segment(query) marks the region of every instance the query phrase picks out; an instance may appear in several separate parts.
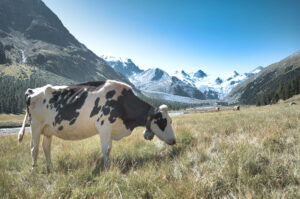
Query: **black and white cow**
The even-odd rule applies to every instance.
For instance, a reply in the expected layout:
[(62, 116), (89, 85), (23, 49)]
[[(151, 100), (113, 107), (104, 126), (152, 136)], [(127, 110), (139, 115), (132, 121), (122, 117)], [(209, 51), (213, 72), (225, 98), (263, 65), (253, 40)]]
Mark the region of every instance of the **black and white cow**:
[(171, 145), (175, 144), (176, 140), (171, 125), (171, 119), (168, 114), (167, 105), (162, 105), (157, 109), (135, 96), (130, 86), (123, 83), (111, 80), (106, 81), (90, 82), (76, 85), (66, 86), (57, 86), (47, 85), (41, 88), (27, 89), (25, 95), (27, 107), (23, 124), (18, 137), (19, 142), (21, 142), (25, 131), (25, 124), (28, 114), (31, 121), (31, 152), (33, 169), (36, 167), (40, 136), (43, 135), (43, 141), (42, 145), (46, 159), (47, 169), (50, 171), (52, 167), (50, 153), (51, 140), (53, 135), (66, 140), (79, 140), (100, 134), (104, 163), (107, 168), (109, 165), (109, 155), (112, 145), (112, 140), (119, 140), (124, 137), (130, 135), (132, 131), (135, 127), (142, 126), (146, 127), (144, 134), (145, 139), (152, 139), (154, 134), (162, 140)]

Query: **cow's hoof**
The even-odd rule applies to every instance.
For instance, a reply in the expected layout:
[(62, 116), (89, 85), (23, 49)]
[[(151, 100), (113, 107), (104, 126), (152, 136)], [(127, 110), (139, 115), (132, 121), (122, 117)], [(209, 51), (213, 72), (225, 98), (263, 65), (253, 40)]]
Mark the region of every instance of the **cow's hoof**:
[(146, 129), (143, 134), (145, 139), (148, 140), (152, 140), (154, 136), (154, 133), (149, 130)]
[(18, 136), (18, 142), (21, 143), (22, 141), (23, 136), (19, 135)]

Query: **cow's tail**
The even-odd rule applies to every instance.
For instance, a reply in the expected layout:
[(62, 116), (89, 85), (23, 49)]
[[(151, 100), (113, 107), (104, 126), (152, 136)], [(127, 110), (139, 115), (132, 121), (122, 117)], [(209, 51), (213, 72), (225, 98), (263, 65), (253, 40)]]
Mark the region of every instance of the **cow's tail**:
[(24, 135), (25, 133), (25, 128), (26, 122), (28, 115), (28, 110), (26, 110), (25, 113), (25, 115), (22, 126), (20, 130), (18, 135), (18, 139), (19, 143), (21, 143)]

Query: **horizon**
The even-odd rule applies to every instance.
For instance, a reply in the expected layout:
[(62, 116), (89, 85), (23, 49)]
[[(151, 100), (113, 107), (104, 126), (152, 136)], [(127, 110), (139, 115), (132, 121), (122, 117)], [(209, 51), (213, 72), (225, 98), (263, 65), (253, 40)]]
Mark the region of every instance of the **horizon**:
[(208, 74), (226, 73), (236, 71), (241, 74), (248, 72), (259, 66), (265, 67), (282, 59), (300, 50), (300, 25), (297, 20), (300, 16), (300, 1), (291, 0), (282, 2), (264, 1), (246, 1), (241, 2), (233, 0), (229, 2), (208, 1), (188, 1), (184, 3), (177, 1), (159, 1), (143, 2), (132, 0), (124, 2), (120, 0), (113, 1), (102, 1), (92, 0), (88, 2), (77, 0), (67, 0), (63, 1), (53, 0), (42, 0), (46, 5), (57, 15), (67, 29), (82, 43), (99, 56), (109, 56), (125, 58), (130, 58), (140, 69), (159, 68), (171, 74), (176, 71), (195, 72), (201, 69)]

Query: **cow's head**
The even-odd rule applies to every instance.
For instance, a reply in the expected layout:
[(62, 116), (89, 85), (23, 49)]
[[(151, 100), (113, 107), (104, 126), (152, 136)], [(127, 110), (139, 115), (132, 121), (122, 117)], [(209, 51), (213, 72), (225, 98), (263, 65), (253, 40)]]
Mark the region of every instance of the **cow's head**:
[(145, 140), (146, 139), (151, 140), (154, 136), (155, 135), (160, 139), (166, 142), (167, 144), (172, 145), (176, 144), (176, 140), (174, 134), (171, 124), (172, 124), (172, 120), (168, 114), (168, 107), (165, 105), (161, 105), (158, 111), (156, 111), (151, 115), (147, 117), (147, 122), (146, 129), (144, 133)]

